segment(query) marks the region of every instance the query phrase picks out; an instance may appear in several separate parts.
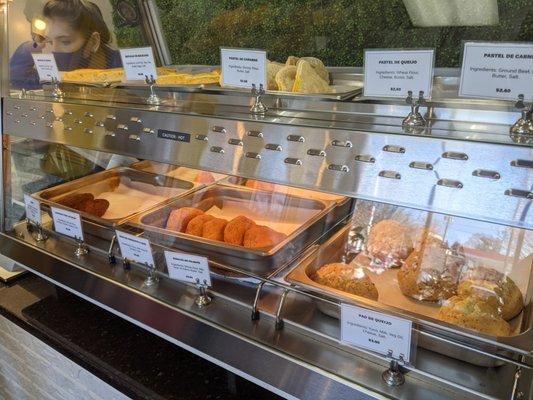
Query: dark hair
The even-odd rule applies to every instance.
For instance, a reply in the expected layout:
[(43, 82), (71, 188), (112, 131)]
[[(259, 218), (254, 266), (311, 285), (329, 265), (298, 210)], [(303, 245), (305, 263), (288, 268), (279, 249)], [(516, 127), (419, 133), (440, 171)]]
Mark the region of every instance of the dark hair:
[(97, 5), (90, 1), (84, 0), (50, 0), (46, 2), (43, 11), (43, 17), (51, 19), (57, 18), (65, 21), (74, 29), (82, 32), (88, 37), (94, 32), (99, 32), (102, 43), (107, 44), (111, 42), (111, 34), (103, 18), (101, 11)]

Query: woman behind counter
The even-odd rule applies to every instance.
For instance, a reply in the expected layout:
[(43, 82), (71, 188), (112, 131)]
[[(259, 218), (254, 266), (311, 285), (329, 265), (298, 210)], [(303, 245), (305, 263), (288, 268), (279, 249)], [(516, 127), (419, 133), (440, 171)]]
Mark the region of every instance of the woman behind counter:
[(110, 47), (111, 33), (104, 21), (103, 16), (98, 6), (92, 2), (85, 0), (48, 0), (44, 5), (42, 13), (46, 28), (42, 43), (26, 42), (19, 46), (10, 59), (10, 77), (12, 85), (17, 88), (35, 89), (40, 87), (38, 75), (33, 63), (32, 52), (53, 52), (59, 71), (69, 71), (82, 68), (112, 68), (121, 67), (121, 61), (119, 51)]

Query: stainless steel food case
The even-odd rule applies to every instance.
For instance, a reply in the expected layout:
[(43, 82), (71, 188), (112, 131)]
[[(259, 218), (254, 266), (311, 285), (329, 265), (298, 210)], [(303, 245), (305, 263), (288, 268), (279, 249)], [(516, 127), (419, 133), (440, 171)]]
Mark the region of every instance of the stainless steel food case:
[[(353, 2), (339, 11), (337, 3), (300, 1), (280, 9), (278, 2), (261, 2), (259, 14), (255, 5), (236, 6), (231, 2), (138, 1), (139, 25), (123, 27), (107, 1), (94, 0), (113, 29), (119, 47), (152, 46), (162, 77), (185, 71), (191, 80), (206, 67), (186, 65), (192, 61), (217, 69), (220, 46), (268, 47), (271, 85), (281, 87), (277, 74), (281, 69), (296, 92), (236, 90), (205, 84), (167, 86), (151, 79), (139, 83), (89, 84), (108, 69), (71, 71), (88, 81), (38, 83), (30, 68), (3, 72), (2, 114), (3, 130), (0, 252), (39, 275), (167, 339), (288, 398), (524, 399), (533, 397), (532, 299), (533, 227), (533, 141), (524, 128), (528, 101), (459, 98), (459, 62), (461, 54), (458, 43), (473, 32), (487, 38), (504, 27), (514, 39), (528, 42), (528, 29), (508, 28), (509, 21), (522, 21), (513, 2), (494, 2), (498, 7), (463, 8), (455, 25), (443, 17), (446, 10), (433, 11), (431, 21), (413, 11), (415, 1), (386, 4), (396, 12), (381, 13), (377, 2)], [(511, 301), (494, 304), (491, 296), (475, 305), (509, 330), (509, 335), (490, 335), (443, 319), (440, 311), (457, 303), (411, 299), (400, 288), (398, 273), (413, 265), (410, 256), (419, 251), (419, 236), (436, 240), (446, 256), (460, 254), (466, 265), (502, 278), (486, 292), (496, 292), (502, 283), (520, 295), (520, 314), (504, 321), (502, 308)], [(438, 43), (433, 90), (419, 103), (410, 98), (368, 98), (361, 96), (363, 50), (394, 39), (410, 48), (419, 45), (412, 31)], [(240, 214), (287, 236), (272, 248), (249, 249), (165, 229), (171, 211), (190, 206), (228, 220)], [(413, 324), (410, 362), (342, 341), (338, 309), (344, 302)], [(35, 235), (26, 219), (24, 195), (33, 195), (45, 212), (72, 194), (84, 193), (110, 203), (102, 218), (81, 211), (88, 254), (80, 254), (78, 241), (56, 233), (47, 219), (45, 236)], [(361, 269), (378, 291), (377, 302), (315, 281), (315, 274), (328, 262)], [(211, 269), (211, 287), (174, 280), (170, 276), (165, 257), (169, 252), (206, 257)], [(26, 39), (15, 28), (26, 25), (20, 4), (34, 0), (0, 2), (3, 30), (11, 36), (1, 44), (5, 62)], [(127, 261), (116, 250), (115, 228), (148, 240), (156, 266)], [(394, 220), (397, 231), (414, 233), (406, 247), (400, 233), (403, 255), (382, 259), (371, 252), (380, 244), (388, 253), (401, 252), (374, 232), (381, 221)], [(472, 14), (501, 10), (491, 23), (473, 19)], [(197, 13), (189, 8), (201, 4), (211, 11), (190, 29)], [(478, 292), (460, 293), (458, 279), (452, 296), (476, 302)], [(390, 18), (403, 15), (402, 29), (389, 32)], [(417, 108), (424, 123), (409, 125)], [(440, 33), (454, 31), (458, 41), (445, 40)], [(347, 88), (341, 94), (330, 91), (332, 84)], [(68, 163), (65, 154), (75, 154), (79, 164)], [(179, 10), (187, 10), (187, 21), (181, 19)], [(390, 261), (394, 268), (375, 268)], [(482, 25), (463, 28), (471, 20)], [(252, 25), (266, 19), (259, 31)], [(56, 164), (49, 169), (51, 154)]]

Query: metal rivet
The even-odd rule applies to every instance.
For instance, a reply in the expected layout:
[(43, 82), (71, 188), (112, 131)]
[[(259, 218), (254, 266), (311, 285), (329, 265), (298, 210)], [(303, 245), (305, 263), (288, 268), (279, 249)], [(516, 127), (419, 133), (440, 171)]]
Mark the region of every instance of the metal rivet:
[(519, 159), (511, 161), (510, 165), (514, 167), (531, 168), (533, 168), (533, 160), (530, 160)]
[(216, 132), (225, 134), (227, 132), (225, 128), (220, 126), (213, 126), (212, 129), (213, 132)]
[(477, 177), (486, 178), (497, 180), (501, 178), (501, 176), (499, 172), (495, 171), (479, 169), (472, 171), (472, 175)]
[(344, 172), (349, 172), (349, 167), (345, 165), (334, 164), (330, 164), (329, 166), (328, 164), (328, 169), (330, 170)]
[(205, 141), (207, 142), (208, 141), (208, 137), (206, 135), (200, 134), (198, 135), (196, 135), (195, 138), (196, 140)]
[(355, 156), (355, 161), (369, 163), (375, 163), (375, 159), (373, 156), (369, 155), (359, 155)]
[(96, 123), (95, 121), (95, 126), (98, 127), (104, 127), (105, 125), (103, 121), (97, 121)]
[(142, 120), (138, 117), (131, 117), (130, 120), (130, 122), (137, 123), (141, 124), (142, 122)]
[(13, 112), (9, 111), (8, 112), (7, 110), (6, 115), (11, 116), (13, 116)]
[(261, 159), (261, 155), (259, 153), (251, 152), (247, 152), (245, 155), (245, 157), (253, 159), (259, 160)]
[(154, 134), (154, 130), (150, 128), (143, 128), (142, 132), (145, 134)]
[(253, 137), (259, 138), (263, 138), (263, 133), (259, 131), (255, 131), (251, 130), (253, 131), (248, 131), (247, 134), (248, 136)]
[(282, 151), (282, 146), (278, 144), (277, 144), (270, 143), (265, 145), (265, 149), (273, 151)]
[(84, 116), (89, 118), (93, 118), (94, 117), (93, 113), (89, 112), (85, 112)]
[(426, 170), (433, 170), (433, 165), (430, 163), (415, 161), (414, 161), (409, 164), (409, 166), (410, 168)]
[(447, 187), (460, 189), (464, 187), (463, 186), (462, 182), (456, 180), (448, 179), (440, 179), (437, 181), (437, 185)]
[(116, 120), (116, 116), (114, 115), (110, 115), (112, 114), (108, 115), (107, 114), (106, 119), (111, 120)]
[(309, 149), (307, 152), (308, 155), (315, 156), (325, 157), (326, 156), (326, 152), (322, 150), (316, 149)]
[(460, 152), (454, 152), (448, 151), (450, 152), (444, 152), (442, 155), (443, 158), (458, 160), (466, 161), (469, 158), (467, 154)]
[(352, 148), (353, 146), (352, 142), (348, 140), (347, 141), (337, 140), (333, 140), (331, 143), (332, 146), (339, 147), (343, 147)]
[(105, 134), (105, 136), (110, 137), (114, 137), (116, 136), (115, 132), (111, 131), (106, 131)]
[(285, 158), (284, 162), (288, 164), (290, 164), (300, 166), (302, 165), (302, 161), (300, 159), (294, 158), (288, 157), (290, 158)]
[(242, 148), (243, 144), (243, 141), (239, 139), (229, 139), (228, 142), (228, 144), (237, 146), (241, 146)]
[(220, 154), (224, 154), (225, 152), (223, 148), (218, 146), (212, 146), (210, 149), (211, 152), (219, 153)]
[(383, 147), (383, 151), (397, 153), (402, 153), (402, 154), (406, 152), (405, 148), (401, 146), (393, 145), (386, 145)]
[(130, 134), (128, 137), (130, 141), (131, 140), (140, 141), (140, 137), (139, 136), (134, 134)]
[(88, 128), (87, 128), (83, 131), (87, 134), (93, 134), (93, 130), (92, 130)]
[(394, 179), (398, 180), (401, 179), (401, 175), (399, 172), (390, 170), (383, 170), (379, 172), (379, 176), (382, 177), (390, 179)]
[(305, 138), (299, 135), (289, 135), (287, 138), (287, 140), (293, 142), (297, 142), (301, 143), (305, 142)]
[(508, 196), (524, 198), (529, 200), (533, 199), (533, 192), (525, 190), (515, 189), (510, 188), (512, 189), (508, 189), (503, 193)]
[(123, 124), (118, 124), (116, 128), (117, 129), (127, 131), (129, 129), (127, 125)]
[(65, 125), (64, 130), (70, 132), (74, 129), (73, 128), (69, 126), (66, 126)]

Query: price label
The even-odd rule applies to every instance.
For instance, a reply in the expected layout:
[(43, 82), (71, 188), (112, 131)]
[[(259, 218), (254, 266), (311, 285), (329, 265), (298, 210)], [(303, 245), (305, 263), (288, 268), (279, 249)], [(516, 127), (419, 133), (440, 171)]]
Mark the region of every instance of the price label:
[(207, 258), (205, 257), (168, 251), (164, 251), (168, 271), (170, 278), (181, 281), (192, 283), (200, 283), (210, 287), (211, 285), (210, 272)]
[(39, 201), (24, 193), (24, 200), (26, 215), (27, 219), (33, 223), (37, 225), (41, 225), (42, 221), (41, 209)]
[(267, 60), (266, 51), (258, 50), (239, 49), (229, 48), (221, 48), (220, 52), (222, 76), (221, 86), (237, 87), (246, 88), (251, 88), (254, 83), (258, 89), (261, 83), (266, 91), (267, 88)]
[(398, 359), (402, 358), (406, 362), (410, 362), (412, 322), (401, 318), (391, 316), (352, 305), (341, 304), (341, 341), (354, 346), (363, 348)]
[(143, 238), (116, 230), (116, 234), (118, 242), (123, 258), (145, 265), (152, 267), (155, 267), (155, 265), (151, 248), (150, 243), (147, 239)]
[(364, 96), (371, 97), (395, 97), (404, 98), (408, 96), (408, 91), (412, 91), (414, 96), (418, 96), (418, 91), (424, 91), (424, 98), (430, 98), (433, 79), (434, 49), (421, 49), (419, 50), (365, 50), (364, 61)]
[(77, 213), (69, 211), (54, 207), (51, 207), (52, 214), (54, 226), (54, 230), (59, 233), (84, 242), (84, 239), (80, 215)]
[(144, 47), (142, 48), (136, 48), (120, 49), (120, 53), (124, 70), (125, 78), (127, 80), (145, 80), (145, 76), (152, 77), (157, 80), (157, 71), (154, 59), (152, 47)]
[(459, 96), (465, 97), (494, 98), (516, 100), (520, 94), (524, 95), (526, 100), (533, 100), (533, 43), (494, 43), (466, 42), (464, 46), (463, 59), (459, 91)]
[(60, 80), (60, 76), (56, 61), (52, 53), (32, 53), (33, 60), (38, 73), (39, 79), (42, 82), (47, 82), (52, 81), (52, 79)]

